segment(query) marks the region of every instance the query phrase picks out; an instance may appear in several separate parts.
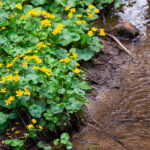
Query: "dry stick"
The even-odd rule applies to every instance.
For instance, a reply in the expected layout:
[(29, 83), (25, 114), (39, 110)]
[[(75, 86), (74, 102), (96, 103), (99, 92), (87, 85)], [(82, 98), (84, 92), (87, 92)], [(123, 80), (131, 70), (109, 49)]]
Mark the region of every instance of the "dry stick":
[(119, 40), (114, 36), (110, 34), (106, 33), (106, 36), (110, 37), (118, 43), (118, 44), (122, 49), (123, 50), (128, 53), (131, 57), (133, 57), (131, 53)]
[[(110, 34), (106, 33), (105, 34), (105, 35), (111, 38), (115, 41), (116, 41), (116, 42), (121, 48), (123, 50), (127, 53), (129, 54), (129, 56), (133, 58), (132, 54), (120, 41), (114, 36)], [(99, 31), (100, 31), (97, 27), (99, 33)]]

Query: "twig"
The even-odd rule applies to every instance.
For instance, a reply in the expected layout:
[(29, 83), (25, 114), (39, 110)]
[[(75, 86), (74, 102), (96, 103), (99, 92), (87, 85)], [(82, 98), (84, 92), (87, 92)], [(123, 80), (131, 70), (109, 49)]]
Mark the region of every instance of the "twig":
[(122, 49), (123, 50), (128, 53), (131, 57), (133, 57), (131, 53), (119, 40), (114, 36), (110, 34), (106, 33), (106, 36), (110, 37), (115, 41), (118, 43), (118, 44)]
[[(116, 41), (116, 42), (121, 48), (123, 50), (127, 53), (129, 54), (129, 56), (133, 58), (132, 54), (131, 53), (119, 40), (114, 36), (110, 34), (106, 33), (105, 32), (106, 36), (107, 36), (111, 38), (115, 41)], [(99, 33), (99, 31), (100, 31), (97, 27)]]
[(24, 121), (23, 119), (17, 110), (16, 110), (19, 116), (27, 130), (28, 130), (27, 126)]

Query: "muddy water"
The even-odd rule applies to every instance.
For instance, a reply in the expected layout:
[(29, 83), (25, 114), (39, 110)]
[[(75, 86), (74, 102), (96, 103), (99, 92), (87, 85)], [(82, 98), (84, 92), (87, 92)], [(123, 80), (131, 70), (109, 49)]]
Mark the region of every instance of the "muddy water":
[[(150, 26), (148, 23), (150, 17), (150, 13), (149, 4), (147, 0), (127, 0), (129, 1), (124, 1), (124, 5), (120, 12), (115, 12), (111, 17), (106, 18), (106, 24), (108, 18), (110, 22), (113, 20), (112, 26), (120, 20), (123, 19), (130, 22), (136, 26), (140, 31), (140, 42), (137, 44), (126, 42), (125, 46), (133, 53), (135, 61), (121, 66), (123, 79), (119, 90), (117, 89), (102, 87), (96, 87), (97, 92), (95, 96), (95, 100), (91, 100), (91, 103), (87, 107), (91, 118), (86, 127), (85, 127), (78, 133), (73, 136), (74, 150), (150, 150)], [(106, 26), (111, 27), (109, 22)]]

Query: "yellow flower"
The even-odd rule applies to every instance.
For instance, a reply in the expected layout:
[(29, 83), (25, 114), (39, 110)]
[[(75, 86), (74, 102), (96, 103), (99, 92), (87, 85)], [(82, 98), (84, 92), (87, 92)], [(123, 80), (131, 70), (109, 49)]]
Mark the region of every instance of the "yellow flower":
[(36, 61), (38, 64), (41, 63), (42, 63), (42, 59), (37, 58)]
[(82, 23), (86, 23), (86, 21), (84, 20), (82, 20)]
[(0, 5), (4, 5), (3, 4), (0, 0)]
[(32, 52), (32, 50), (28, 50), (27, 53), (27, 54)]
[(7, 99), (11, 101), (15, 100), (15, 97), (14, 96), (11, 96)]
[(77, 58), (78, 57), (76, 53), (72, 53), (73, 57), (72, 55), (71, 58)]
[(70, 11), (71, 13), (76, 12), (76, 8), (72, 8)]
[(0, 67), (2, 67), (3, 64), (0, 63)]
[(61, 64), (63, 62), (65, 61), (62, 59), (60, 59)]
[(80, 14), (75, 15), (79, 18), (84, 17)]
[(14, 66), (13, 65), (13, 63), (9, 63), (11, 64), (7, 64), (6, 67), (7, 68)]
[(5, 141), (1, 141), (2, 144), (5, 144)]
[(51, 26), (51, 21), (47, 19), (46, 19), (42, 21), (41, 22), (40, 28), (42, 28), (45, 24), (46, 28), (47, 26)]
[(30, 91), (26, 88), (24, 88), (25, 94), (26, 95), (31, 95)]
[(43, 127), (40, 125), (38, 126), (40, 131), (43, 130)]
[(87, 6), (91, 9), (95, 7), (91, 4)]
[(39, 66), (33, 66), (33, 68), (31, 69), (35, 70), (39, 69)]
[(34, 50), (34, 53), (38, 53), (38, 50)]
[(100, 36), (105, 36), (105, 34), (104, 29), (100, 29)]
[(1, 27), (1, 31), (2, 30), (6, 29), (6, 27)]
[(18, 72), (17, 70), (13, 73), (18, 74), (19, 74), (19, 70)]
[(64, 60), (65, 63), (68, 63), (70, 60), (67, 56)]
[(11, 101), (9, 100), (5, 100), (6, 105), (12, 104), (11, 103)]
[(46, 43), (46, 45), (50, 46), (52, 44), (50, 43)]
[(3, 87), (3, 90), (2, 88), (0, 92), (2, 93), (6, 93), (7, 92), (5, 87), (4, 89)]
[(93, 10), (96, 12), (94, 13), (99, 13), (101, 11), (98, 9)]
[(32, 120), (31, 120), (33, 124), (36, 124), (37, 122), (37, 120), (33, 118)]
[(22, 9), (22, 7), (21, 3), (17, 3), (19, 4), (16, 4), (16, 8), (21, 9)]
[(85, 10), (88, 12), (91, 12), (91, 10), (89, 9)]
[(20, 90), (16, 91), (16, 95), (17, 97), (21, 97), (22, 96), (24, 92), (19, 89)]
[(72, 7), (68, 6), (64, 9), (67, 10), (68, 10)]
[(80, 69), (76, 68), (73, 70), (74, 73), (79, 74), (80, 73)]
[(38, 49), (46, 47), (46, 46), (43, 42), (39, 42), (37, 45)]
[(61, 33), (62, 27), (63, 29), (63, 24), (58, 24), (57, 26), (52, 33), (54, 35)]
[(24, 62), (22, 63), (23, 67), (28, 67), (28, 62)]
[(11, 81), (13, 78), (12, 74), (8, 75), (10, 76), (7, 75), (6, 77), (7, 81)]
[(20, 134), (21, 132), (22, 131), (18, 130), (13, 133), (17, 134)]
[(96, 27), (92, 27), (91, 30), (93, 31), (97, 31), (97, 28)]
[(80, 66), (80, 64), (78, 63), (76, 63), (76, 66)]
[(68, 15), (68, 18), (72, 18), (73, 16), (74, 15), (70, 12)]
[(76, 24), (81, 24), (83, 22), (79, 20), (80, 21), (76, 21)]
[(0, 81), (0, 83), (4, 83), (8, 80), (7, 79), (6, 77), (2, 77), (2, 81)]
[(27, 126), (28, 129), (34, 128), (35, 127), (31, 124), (30, 124), (28, 125)]
[(87, 15), (91, 18), (95, 17), (92, 15), (94, 14), (89, 13)]
[(89, 32), (88, 30), (88, 35), (92, 35), (93, 33), (94, 32), (90, 30)]
[(14, 76), (13, 75), (13, 80), (16, 82), (18, 82), (20, 79), (18, 75)]
[(11, 14), (10, 17), (13, 18), (14, 18), (14, 15)]

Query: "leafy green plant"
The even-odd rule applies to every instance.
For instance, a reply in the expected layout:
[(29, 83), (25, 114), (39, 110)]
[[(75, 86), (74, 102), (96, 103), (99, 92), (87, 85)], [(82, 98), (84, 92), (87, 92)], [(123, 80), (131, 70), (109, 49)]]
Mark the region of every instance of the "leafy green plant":
[(5, 140), (5, 144), (8, 145), (12, 146), (13, 148), (14, 146), (14, 150), (22, 150), (23, 149), (24, 141), (25, 140), (10, 139), (12, 140)]
[[(71, 119), (71, 115), (82, 110), (84, 104), (88, 104), (88, 100), (85, 96), (85, 91), (90, 89), (85, 79), (85, 72), (80, 69), (79, 60), (88, 60), (92, 58), (97, 51), (98, 53), (103, 46), (99, 42), (99, 37), (94, 34), (97, 30), (97, 29), (93, 27), (91, 28), (88, 22), (90, 20), (96, 19), (100, 10), (91, 4), (92, 0), (87, 1), (65, 0), (56, 0), (53, 2), (46, 0), (30, 0), (32, 1), (10, 0), (1, 0), (0, 3), (0, 132), (2, 132), (9, 127), (10, 123), (20, 117), (22, 119), (20, 114), (26, 113), (30, 118), (22, 122), (28, 130), (24, 135), (24, 141), (13, 139), (4, 141), (8, 144), (17, 149), (22, 148), (24, 143), (30, 138), (37, 139), (38, 135), (42, 134), (43, 130), (52, 132), (58, 128), (62, 129), (68, 124)], [(55, 140), (62, 145), (67, 147), (67, 149), (71, 149), (72, 145), (69, 141), (69, 137), (68, 133), (63, 133), (60, 138), (60, 140)], [(38, 146), (45, 149), (50, 149), (50, 147), (46, 147), (40, 142)], [(100, 36), (105, 36), (104, 30), (100, 28)], [(85, 3), (85, 7), (75, 9), (75, 6), (84, 5)], [(62, 6), (58, 13), (57, 7)]]
[(60, 138), (61, 139), (55, 139), (53, 143), (55, 144), (53, 145), (60, 145), (65, 146), (67, 150), (71, 150), (72, 148), (72, 143), (69, 142), (70, 137), (68, 133), (63, 133)]

